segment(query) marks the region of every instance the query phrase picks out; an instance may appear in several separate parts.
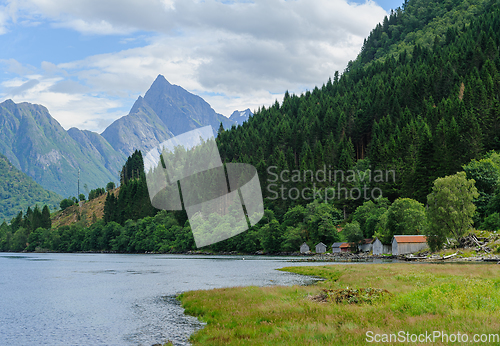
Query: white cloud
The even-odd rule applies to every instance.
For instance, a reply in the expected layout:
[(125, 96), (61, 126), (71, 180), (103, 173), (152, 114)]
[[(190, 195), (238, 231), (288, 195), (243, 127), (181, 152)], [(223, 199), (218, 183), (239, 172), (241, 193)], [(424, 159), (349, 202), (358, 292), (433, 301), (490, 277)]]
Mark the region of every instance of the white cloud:
[(61, 23), (55, 23), (53, 27), (66, 28), (73, 29), (81, 33), (86, 34), (108, 35), (117, 34), (126, 34), (131, 32), (134, 30), (126, 28), (114, 26), (108, 22), (104, 20), (90, 22), (80, 19), (70, 19), (70, 20), (59, 22)]
[(50, 77), (42, 75), (27, 75), (26, 79), (18, 78), (11, 79), (2, 83), (3, 91), (1, 95), (3, 99), (10, 98), (16, 103), (25, 102), (44, 105), (49, 111), (59, 122), (64, 128), (68, 129), (72, 127), (77, 127), (81, 129), (87, 129), (99, 132), (114, 120), (124, 115), (123, 101), (118, 99), (113, 99), (106, 95), (103, 97), (99, 95), (90, 93), (85, 93), (86, 87), (70, 80), (65, 80), (60, 77)]
[(19, 86), (13, 87), (7, 92), (11, 95), (22, 95), (29, 91), (31, 89), (35, 87), (40, 83), (37, 79), (30, 79)]
[[(17, 0), (18, 16), (24, 16), (25, 14), (42, 16), (53, 22), (57, 26), (61, 26), (74, 29), (85, 34), (105, 34), (128, 33), (134, 30), (139, 30), (158, 31), (162, 28), (166, 28), (165, 21), (165, 12), (171, 10), (173, 6), (168, 6), (166, 1), (152, 0), (143, 0), (139, 1), (133, 0), (73, 0), (69, 1), (65, 0)], [(99, 28), (105, 30), (99, 33)]]
[(320, 39), (337, 39), (345, 32), (364, 36), (369, 29), (387, 13), (372, 0), (362, 4), (350, 3), (345, 0), (297, 0), (293, 1), (275, 0), (261, 0), (226, 3), (215, 0), (198, 1), (192, 0), (163, 1), (159, 0), (105, 0), (19, 0), (12, 2), (11, 8), (17, 9), (18, 15), (30, 17), (43, 16), (55, 23), (85, 33), (107, 34), (114, 33), (128, 33), (134, 30), (140, 30), (171, 34), (173, 30), (191, 28), (198, 30), (222, 30), (237, 34), (246, 34), (262, 39), (290, 40), (299, 38)]
[(0, 7), (0, 35), (1, 35), (7, 32), (6, 26), (7, 24), (7, 20), (8, 18), (2, 7)]
[(71, 80), (63, 80), (59, 82), (58, 82), (50, 87), (49, 90), (50, 91), (58, 93), (73, 94), (82, 94), (90, 92), (90, 88), (79, 83)]
[(25, 76), (34, 73), (35, 70), (36, 72), (36, 68), (32, 66), (28, 65), (24, 65), (12, 58), (8, 59), (0, 59), (0, 65), (1, 63), (5, 67), (5, 71), (8, 72), (16, 74), (20, 76)]
[[(68, 28), (87, 35), (109, 35), (128, 34), (127, 38), (118, 35), (117, 42), (125, 43), (134, 39), (134, 32), (142, 36), (147, 32), (147, 46), (85, 57), (78, 60), (57, 64), (41, 61), (41, 68), (25, 66), (12, 59), (4, 62), (21, 77), (14, 87), (20, 87), (30, 79), (27, 75), (39, 74), (38, 83), (30, 82), (22, 94), (25, 99), (44, 104), (64, 127), (73, 126), (100, 131), (113, 119), (126, 114), (139, 94), (144, 94), (158, 74), (163, 74), (170, 82), (202, 96), (219, 112), (228, 116), (236, 109), (256, 109), (263, 104), (268, 105), (281, 98), (285, 90), (298, 93), (324, 83), (337, 70), (343, 71), (348, 61), (355, 58), (361, 47), (363, 40), (386, 13), (381, 7), (370, 1), (360, 5), (349, 3), (344, 0), (256, 0), (252, 2), (236, 2), (228, 4), (213, 0), (200, 1), (192, 0), (167, 1), (163, 0), (19, 0), (10, 2), (11, 17), (34, 22), (43, 18), (54, 26)], [(4, 89), (3, 95), (8, 96), (12, 89)]]

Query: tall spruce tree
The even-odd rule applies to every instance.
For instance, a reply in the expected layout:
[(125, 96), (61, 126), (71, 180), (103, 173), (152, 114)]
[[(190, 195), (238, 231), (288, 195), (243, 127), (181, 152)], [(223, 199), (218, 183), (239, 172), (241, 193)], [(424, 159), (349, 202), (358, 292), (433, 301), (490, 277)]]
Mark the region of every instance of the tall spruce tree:
[(47, 229), (50, 229), (52, 224), (50, 215), (50, 211), (47, 205), (46, 204), (43, 208), (41, 215), (41, 218), (40, 227)]

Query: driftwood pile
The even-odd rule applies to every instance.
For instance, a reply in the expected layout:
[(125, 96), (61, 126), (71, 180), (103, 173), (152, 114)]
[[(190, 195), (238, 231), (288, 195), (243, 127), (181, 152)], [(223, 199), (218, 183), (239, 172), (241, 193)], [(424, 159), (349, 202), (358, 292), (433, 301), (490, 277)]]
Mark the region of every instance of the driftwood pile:
[(489, 253), (493, 250), (487, 246), (490, 240), (490, 238), (484, 237), (477, 237), (474, 233), (473, 235), (472, 233), (467, 236), (460, 239), (460, 243), (461, 247), (466, 248), (476, 248), (477, 251), (483, 251), (487, 253)]

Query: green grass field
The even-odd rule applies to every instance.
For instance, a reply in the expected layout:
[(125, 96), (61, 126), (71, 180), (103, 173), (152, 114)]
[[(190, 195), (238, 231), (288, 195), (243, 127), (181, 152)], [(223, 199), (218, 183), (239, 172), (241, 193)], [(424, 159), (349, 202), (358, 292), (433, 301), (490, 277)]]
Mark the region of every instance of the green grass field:
[[(402, 341), (401, 331), (408, 342), (389, 342), (377, 344), (417, 345), (421, 344), (446, 345), (459, 335), (463, 342), (467, 333), (468, 345), (500, 345), (496, 335), (500, 335), (500, 265), (466, 264), (357, 264), (353, 265), (331, 265), (308, 267), (288, 267), (281, 270), (301, 274), (317, 276), (326, 279), (310, 286), (241, 287), (187, 292), (179, 296), (187, 314), (195, 315), (208, 325), (190, 338), (193, 345), (357, 345), (374, 343), (377, 333), (380, 340), (386, 335), (394, 334)], [(357, 292), (366, 292), (358, 289), (372, 288), (383, 289), (391, 292), (374, 299), (356, 299), (337, 303), (334, 298), (335, 290), (347, 290)], [(422, 337), (419, 343), (410, 339), (426, 333), (436, 337), (432, 343)], [(473, 337), (485, 333), (490, 342), (474, 342)], [(448, 338), (438, 335), (433, 333), (448, 333)]]

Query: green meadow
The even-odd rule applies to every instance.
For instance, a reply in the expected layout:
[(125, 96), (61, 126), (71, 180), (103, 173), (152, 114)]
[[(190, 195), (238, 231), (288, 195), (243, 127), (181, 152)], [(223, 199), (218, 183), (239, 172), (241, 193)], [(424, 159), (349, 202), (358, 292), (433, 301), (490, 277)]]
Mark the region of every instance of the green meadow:
[(240, 287), (186, 292), (179, 296), (186, 313), (197, 317), (207, 324), (190, 338), (193, 345), (330, 345), (391, 344), (406, 345), (427, 344), (440, 345), (451, 344), (453, 340), (466, 341), (468, 345), (500, 345), (500, 265), (470, 264), (402, 264), (371, 264), (331, 265), (308, 267), (287, 267), (280, 270), (299, 274), (315, 276), (325, 279), (309, 286)]

